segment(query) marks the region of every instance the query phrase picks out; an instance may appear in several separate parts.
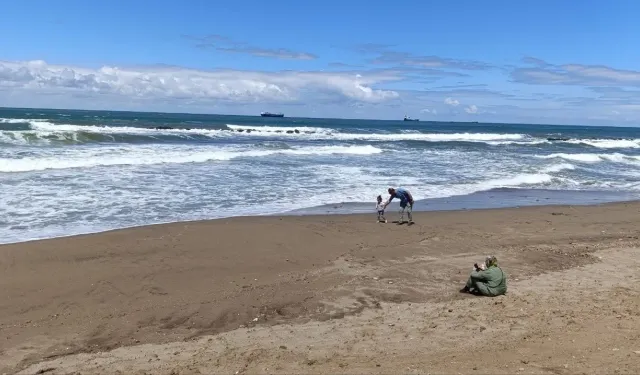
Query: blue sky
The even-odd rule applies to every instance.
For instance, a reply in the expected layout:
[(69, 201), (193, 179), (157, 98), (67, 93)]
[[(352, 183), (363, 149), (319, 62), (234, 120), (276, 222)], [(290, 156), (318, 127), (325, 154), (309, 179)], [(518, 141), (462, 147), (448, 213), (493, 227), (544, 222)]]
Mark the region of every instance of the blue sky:
[(471, 1), (336, 1), (312, 2), (290, 1), (99, 1), (38, 1), (3, 3), (0, 46), (0, 106), (12, 106), (179, 111), (240, 114), (254, 114), (263, 110), (282, 111), (291, 116), (378, 118), (400, 118), (406, 114), (424, 120), (526, 122), (589, 124), (640, 124), (640, 24), (633, 18), (640, 14), (640, 2), (632, 1)]

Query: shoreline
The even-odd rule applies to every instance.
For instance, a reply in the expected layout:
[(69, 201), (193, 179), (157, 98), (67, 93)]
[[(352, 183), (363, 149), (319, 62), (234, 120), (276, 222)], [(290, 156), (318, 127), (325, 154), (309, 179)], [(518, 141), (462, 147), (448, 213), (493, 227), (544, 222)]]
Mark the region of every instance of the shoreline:
[[(550, 190), (542, 189), (498, 188), (469, 194), (438, 198), (431, 198), (416, 200), (416, 206), (413, 212), (445, 212), (505, 209), (528, 207), (563, 206), (590, 206), (615, 203), (632, 203), (640, 200), (638, 195), (630, 192), (592, 191)], [(236, 218), (304, 216), (357, 215), (375, 215), (372, 203), (355, 202), (351, 203), (339, 203), (316, 206), (273, 213), (217, 217), (213, 218), (159, 222), (110, 228), (100, 230), (54, 236), (50, 237), (32, 238), (9, 242), (0, 242), (0, 246), (33, 242), (53, 239), (92, 235), (130, 229), (185, 223), (195, 223)], [(388, 219), (396, 215), (399, 208), (399, 203), (395, 199), (387, 210)]]
[[(567, 363), (572, 371), (594, 372), (619, 368), (639, 370), (629, 332), (640, 332), (639, 297), (637, 293), (640, 201), (583, 206), (554, 206), (460, 211), (415, 212), (415, 226), (378, 225), (370, 214), (242, 217), (149, 226), (0, 246), (0, 282), (7, 294), (0, 302), (0, 372), (33, 374), (51, 368), (47, 373), (156, 373), (269, 372), (290, 373), (311, 372), (385, 373), (408, 369), (468, 372), (480, 362), (492, 373), (513, 373), (518, 367), (550, 374)], [(475, 298), (458, 293), (473, 263), (494, 254), (510, 278), (508, 295), (494, 299)], [(488, 364), (468, 351), (482, 339), (491, 341), (504, 354)], [(586, 354), (606, 344), (620, 350), (614, 364)], [(550, 339), (557, 351), (545, 358)], [(586, 363), (571, 361), (584, 356)], [(601, 306), (620, 306), (611, 310)]]

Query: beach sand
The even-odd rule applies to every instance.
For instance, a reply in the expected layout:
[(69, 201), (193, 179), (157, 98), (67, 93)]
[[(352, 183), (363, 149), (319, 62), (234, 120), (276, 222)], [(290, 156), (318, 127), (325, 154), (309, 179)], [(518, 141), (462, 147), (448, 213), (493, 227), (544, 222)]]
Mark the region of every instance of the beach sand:
[[(587, 206), (554, 206), (489, 210), (415, 213), (415, 226), (375, 223), (375, 215), (256, 217), (160, 225), (0, 246), (0, 333), (0, 373), (46, 374), (351, 373), (444, 373), (513, 374), (640, 373), (640, 202)], [(509, 278), (507, 295), (494, 298), (476, 297), (459, 293), (473, 265), (489, 254), (495, 254)]]

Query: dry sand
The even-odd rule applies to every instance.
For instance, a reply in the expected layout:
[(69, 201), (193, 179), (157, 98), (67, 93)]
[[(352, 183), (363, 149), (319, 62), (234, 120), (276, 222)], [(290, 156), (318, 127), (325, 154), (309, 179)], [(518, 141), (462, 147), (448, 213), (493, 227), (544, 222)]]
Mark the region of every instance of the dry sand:
[[(1, 246), (0, 373), (48, 374), (347, 373), (498, 373), (513, 374), (640, 373), (640, 260), (639, 253), (640, 203), (623, 203), (589, 207), (544, 207), (474, 211), (415, 213), (416, 225), (375, 224), (375, 215), (242, 218), (152, 226), (81, 236)], [(475, 297), (458, 293), (474, 263), (488, 254), (496, 254), (509, 277), (509, 294), (494, 298)]]

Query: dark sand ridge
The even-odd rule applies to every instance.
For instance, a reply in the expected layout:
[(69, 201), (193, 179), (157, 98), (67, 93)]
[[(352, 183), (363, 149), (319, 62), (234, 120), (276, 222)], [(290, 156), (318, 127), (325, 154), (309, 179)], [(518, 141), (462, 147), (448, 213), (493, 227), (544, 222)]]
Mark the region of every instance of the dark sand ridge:
[[(473, 264), (488, 254), (496, 254), (513, 282), (510, 296), (498, 298), (510, 311), (528, 301), (517, 300), (519, 292), (537, 284), (536, 275), (570, 271), (576, 267), (602, 263), (594, 251), (617, 251), (617, 260), (637, 253), (640, 203), (619, 203), (587, 207), (543, 207), (474, 211), (417, 213), (415, 226), (377, 225), (374, 215), (239, 218), (142, 227), (81, 236), (0, 246), (0, 284), (5, 295), (0, 304), (0, 372), (9, 372), (46, 359), (79, 352), (93, 352), (146, 343), (167, 343), (224, 332), (240, 334), (248, 328), (274, 325), (307, 332), (307, 339), (299, 338), (299, 344), (328, 340), (307, 330), (308, 324), (334, 324), (332, 329), (349, 333), (363, 324), (371, 331), (340, 355), (328, 355), (308, 364), (267, 338), (252, 343), (263, 347), (242, 351), (219, 353), (201, 360), (214, 367), (198, 367), (180, 356), (171, 360), (158, 360), (162, 366), (148, 371), (161, 373), (177, 368), (188, 374), (200, 368), (205, 372), (229, 371), (239, 363), (247, 364), (237, 370), (265, 371), (262, 363), (289, 373), (301, 364), (316, 371), (377, 371), (375, 360), (364, 355), (357, 346), (384, 347), (387, 324), (408, 325), (409, 310), (452, 306), (462, 314), (433, 315), (438, 325), (450, 327), (432, 338), (444, 341), (475, 334), (467, 328), (475, 326), (464, 315), (476, 316), (475, 320), (486, 321), (488, 306), (498, 299), (478, 299), (457, 293)], [(640, 299), (633, 289), (622, 289), (601, 295), (611, 300), (586, 302), (583, 316), (578, 305), (571, 305), (572, 318), (585, 327), (624, 313), (628, 328), (640, 333), (637, 316), (625, 311), (639, 311)], [(561, 308), (567, 292), (540, 283), (544, 303)], [(521, 329), (533, 339), (550, 332), (524, 311), (519, 320), (534, 323)], [(395, 369), (443, 362), (399, 356)], [(454, 358), (469, 371), (473, 366), (454, 347), (437, 358)], [(75, 365), (85, 373), (114, 372), (114, 364), (91, 370), (76, 359)], [(594, 308), (618, 303), (624, 311), (598, 315)], [(526, 342), (503, 336), (495, 345), (509, 343), (526, 350)], [(384, 312), (385, 319), (375, 324), (357, 319), (379, 319), (370, 315)], [(606, 267), (636, 267), (635, 263), (618, 262)], [(73, 369), (71, 362), (58, 365), (63, 374)], [(608, 330), (608, 338), (623, 340), (619, 333)], [(593, 274), (581, 275), (585, 284), (593, 283)], [(618, 283), (636, 282), (632, 272)], [(328, 343), (340, 347), (339, 335)], [(295, 337), (290, 337), (287, 346), (295, 345)], [(405, 342), (406, 347), (414, 347), (417, 341)], [(142, 371), (141, 364), (127, 370)], [(421, 342), (430, 335), (423, 329)], [(384, 357), (389, 365), (394, 358)]]

